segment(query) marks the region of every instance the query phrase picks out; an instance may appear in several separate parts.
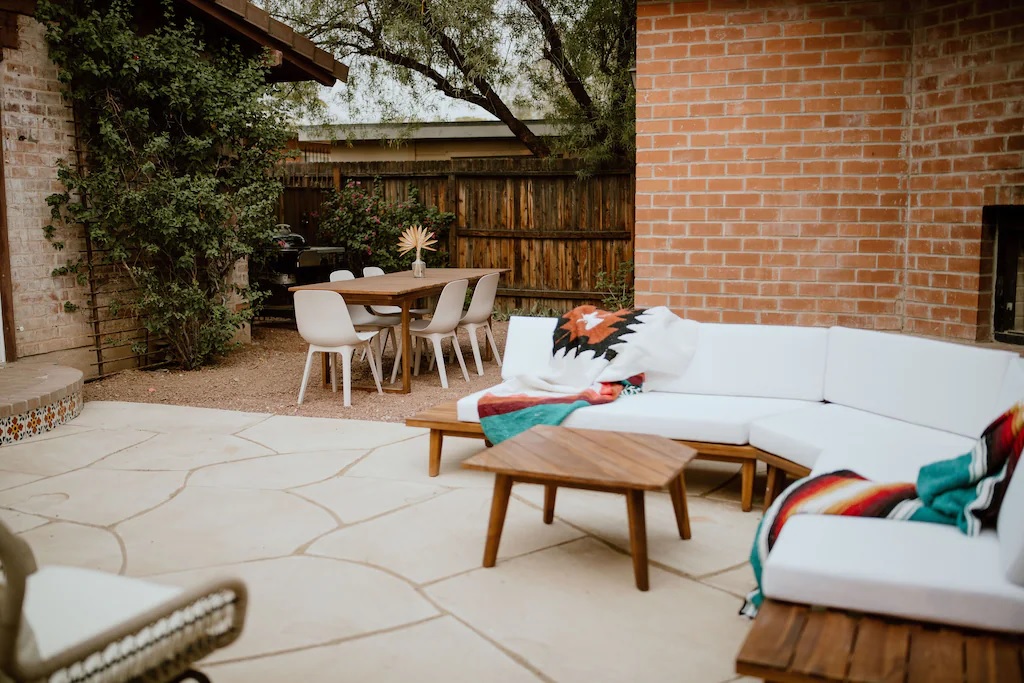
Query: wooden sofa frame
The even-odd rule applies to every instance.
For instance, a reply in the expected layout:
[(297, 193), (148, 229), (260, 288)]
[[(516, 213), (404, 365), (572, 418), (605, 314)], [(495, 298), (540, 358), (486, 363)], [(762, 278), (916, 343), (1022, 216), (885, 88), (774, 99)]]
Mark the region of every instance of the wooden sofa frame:
[[(741, 464), (741, 503), (743, 511), (750, 511), (752, 507), (756, 464), (759, 459), (768, 465), (768, 487), (766, 491), (766, 506), (783, 485), (786, 473), (796, 477), (805, 476), (810, 470), (767, 453), (749, 445), (736, 445), (676, 440), (697, 451), (700, 459)], [(445, 436), (486, 439), (480, 423), (460, 421), (457, 416), (457, 401), (452, 401), (437, 405), (409, 418), (405, 422), (406, 426), (430, 429), (429, 464), (429, 476), (434, 477), (439, 474), (443, 441)]]

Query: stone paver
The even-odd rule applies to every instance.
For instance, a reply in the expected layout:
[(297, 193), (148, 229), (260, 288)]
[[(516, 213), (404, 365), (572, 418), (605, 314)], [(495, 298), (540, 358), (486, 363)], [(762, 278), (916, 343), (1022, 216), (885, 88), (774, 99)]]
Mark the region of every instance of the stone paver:
[(271, 449), (232, 435), (199, 433), (183, 439), (177, 434), (157, 434), (152, 439), (109, 456), (96, 464), (98, 468), (111, 469), (158, 471), (156, 470), (186, 471), (209, 465), (275, 454)]
[[(477, 567), (481, 564), (491, 499), (490, 492), (477, 489), (465, 489), (451, 492), (378, 518), (337, 531), (319, 540), (310, 547), (309, 553), (365, 562), (389, 569), (415, 582), (426, 583)], [(509, 504), (498, 560), (534, 551), (580, 537), (581, 533), (559, 522), (549, 525), (542, 524), (541, 512), (518, 501)]]
[(210, 657), (209, 661), (224, 661), (321, 644), (413, 623), (436, 616), (440, 612), (411, 585), (383, 571), (353, 563), (314, 557), (285, 557), (242, 564), (228, 565), (205, 570), (152, 577), (156, 580), (179, 585), (191, 585), (219, 575), (237, 575), (247, 583), (250, 595), (247, 625), (242, 637), (234, 644)]
[(152, 432), (125, 429), (121, 430), (91, 430), (68, 434), (62, 437), (38, 440), (34, 438), (4, 447), (0, 452), (0, 469), (44, 476), (57, 475), (87, 466), (105, 457), (149, 440), (155, 436)]
[(378, 479), (349, 477), (339, 477), (308, 486), (295, 489), (294, 493), (319, 504), (333, 511), (343, 523), (350, 524), (382, 514), (445, 493), (448, 489), (434, 485)]
[(749, 625), (736, 616), (737, 599), (712, 588), (652, 568), (648, 593), (634, 589), (631, 559), (590, 538), (502, 563), (491, 569), (479, 569), (428, 587), (427, 593), (460, 618), (476, 625), (484, 634), (518, 654), (555, 680), (619, 683), (626, 681), (722, 681), (731, 677), (735, 654)]
[(128, 556), (128, 574), (142, 575), (242, 561), (290, 555), (304, 544), (334, 528), (336, 523), (327, 512), (300, 498), (281, 491), (188, 487), (167, 504), (119, 525), (116, 529), (126, 545)]
[(228, 463), (206, 467), (195, 472), (188, 481), (189, 486), (223, 487), (283, 490), (315, 483), (331, 478), (348, 465), (363, 456), (367, 452), (362, 450), (339, 450), (308, 453), (291, 453), (261, 457), (244, 462)]
[(85, 468), (34, 482), (0, 492), (0, 506), (53, 518), (104, 526), (114, 524), (166, 502), (184, 485), (185, 474), (181, 472), (150, 472), (106, 470), (95, 468)]
[(390, 423), (267, 415), (174, 406), (90, 402), (73, 424), (0, 450), (0, 519), (27, 539), (41, 563), (71, 564), (186, 586), (219, 575), (240, 575), (251, 589), (245, 634), (234, 646), (207, 659), (202, 666), (219, 683), (269, 680), (398, 682), (403, 681), (506, 682), (678, 681), (712, 683), (738, 681), (732, 662), (749, 623), (735, 614), (752, 581), (746, 558), (760, 512), (740, 513), (737, 466), (698, 462), (687, 469), (693, 540), (678, 539), (667, 495), (647, 495), (652, 591), (643, 594), (634, 588), (622, 496), (560, 490), (555, 524), (542, 524), (540, 487), (517, 485), (509, 508), (497, 567), (480, 568), (494, 479), (488, 474), (460, 469), (459, 463), (484, 447), (480, 440), (447, 438), (440, 477), (427, 477), (427, 433)]
[(493, 645), (451, 617), (442, 617), (395, 631), (305, 651), (234, 663), (206, 667), (209, 674), (219, 683), (249, 683), (256, 680), (299, 681), (306, 683), (337, 683), (342, 680), (381, 683), (409, 683), (415, 681), (442, 681), (452, 683), (537, 683), (538, 677), (506, 655)]

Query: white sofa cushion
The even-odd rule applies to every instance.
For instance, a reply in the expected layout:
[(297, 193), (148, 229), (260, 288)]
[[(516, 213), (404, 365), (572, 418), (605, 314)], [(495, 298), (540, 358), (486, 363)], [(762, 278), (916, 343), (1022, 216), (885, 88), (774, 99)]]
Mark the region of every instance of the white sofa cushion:
[(507, 380), (523, 374), (538, 374), (546, 372), (550, 365), (553, 346), (553, 334), (558, 318), (514, 316), (509, 320), (504, 353), (502, 360), (502, 379)]
[[(748, 443), (749, 428), (752, 421), (763, 416), (801, 409), (814, 403), (796, 400), (678, 394), (658, 392), (621, 397), (612, 403), (582, 408), (573, 412), (562, 425), (567, 427), (614, 431), (624, 431), (658, 435), (676, 439), (740, 445)], [(458, 420), (470, 422), (479, 422), (477, 403), (481, 397), (495, 388), (491, 387), (465, 397), (457, 402)], [(540, 395), (540, 392), (524, 392), (530, 395)]]
[(998, 539), (990, 530), (977, 537), (964, 536), (956, 527), (925, 523), (820, 515), (798, 515), (788, 521), (764, 566), (761, 589), (768, 598), (1000, 631), (1024, 632), (1024, 589), (1007, 581), (1000, 568)]
[(1001, 390), (1011, 362), (1018, 357), (1011, 352), (977, 348), (905, 335), (837, 327), (829, 329), (824, 398), (830, 402), (970, 437), (977, 437), (1006, 406), (1000, 404)]
[(1000, 560), (1007, 579), (1020, 586), (1024, 586), (1024, 465), (1019, 462), (1011, 480), (1002, 503), (997, 521), (997, 529), (1000, 545)]
[(815, 474), (840, 469), (850, 469), (868, 478), (881, 481), (916, 481), (918, 469), (925, 464), (956, 456), (969, 451), (975, 443), (976, 439), (913, 424), (834, 404), (816, 404), (800, 410), (758, 419), (750, 427), (750, 444), (765, 451), (811, 469)]
[(671, 379), (653, 378), (646, 385), (647, 390), (669, 392), (792, 399), (821, 402), (823, 395), (825, 363), (828, 331), (824, 328), (785, 326), (701, 323), (698, 331), (697, 350), (687, 371), (680, 377)]
[(652, 434), (674, 439), (727, 444), (743, 445), (748, 443), (750, 423), (759, 417), (798, 410), (807, 406), (810, 402), (784, 399), (684, 394), (658, 392), (622, 397), (608, 404), (583, 408), (573, 412), (563, 424), (567, 427)]

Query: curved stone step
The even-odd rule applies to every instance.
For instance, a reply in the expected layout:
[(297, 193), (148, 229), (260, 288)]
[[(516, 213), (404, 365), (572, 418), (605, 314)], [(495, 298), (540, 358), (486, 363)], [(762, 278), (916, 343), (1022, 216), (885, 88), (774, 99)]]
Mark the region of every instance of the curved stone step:
[(83, 373), (75, 368), (48, 363), (19, 362), (0, 364), (0, 445), (13, 443), (43, 433), (69, 421), (80, 413), (83, 405)]

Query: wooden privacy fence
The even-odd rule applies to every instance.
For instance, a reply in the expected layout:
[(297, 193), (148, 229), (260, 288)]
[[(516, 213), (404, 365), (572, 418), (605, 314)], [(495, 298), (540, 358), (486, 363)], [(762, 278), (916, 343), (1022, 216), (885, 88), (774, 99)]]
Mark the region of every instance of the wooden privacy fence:
[(422, 202), (456, 215), (449, 237), (450, 266), (461, 268), (505, 267), (512, 269), (502, 279), (497, 307), (506, 309), (561, 310), (583, 302), (599, 303), (605, 294), (596, 289), (598, 272), (613, 272), (622, 262), (633, 258), (634, 200), (633, 168), (604, 170), (581, 178), (578, 164), (571, 160), (546, 160), (516, 158), (462, 159), (447, 161), (299, 163), (285, 164), (285, 186), (278, 217), (315, 246), (321, 206), (330, 188), (340, 188), (345, 182), (381, 183), (385, 199), (398, 202), (408, 197), (410, 186), (417, 187)]

